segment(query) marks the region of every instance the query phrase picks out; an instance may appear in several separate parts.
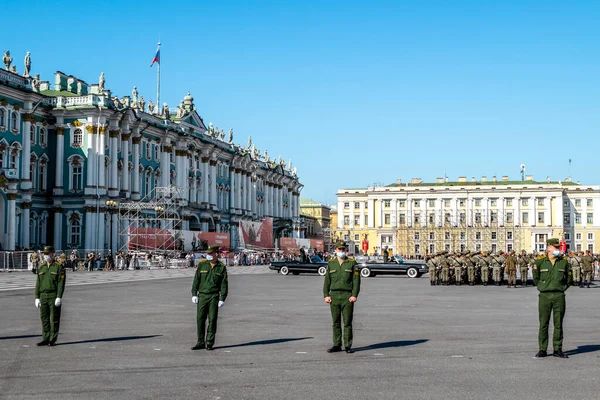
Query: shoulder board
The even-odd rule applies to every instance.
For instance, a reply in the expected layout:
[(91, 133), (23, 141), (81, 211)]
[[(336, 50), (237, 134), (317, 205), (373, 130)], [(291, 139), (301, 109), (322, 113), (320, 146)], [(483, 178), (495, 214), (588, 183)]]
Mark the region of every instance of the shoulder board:
[(346, 258), (350, 261), (355, 261), (355, 258), (351, 257)]

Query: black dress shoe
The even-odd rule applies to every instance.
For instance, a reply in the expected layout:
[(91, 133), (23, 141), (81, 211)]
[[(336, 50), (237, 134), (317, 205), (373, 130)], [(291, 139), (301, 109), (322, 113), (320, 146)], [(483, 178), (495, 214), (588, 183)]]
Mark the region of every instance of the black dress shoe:
[(554, 357), (563, 358), (568, 358), (568, 357), (564, 352), (563, 354), (562, 350), (557, 350), (559, 351), (554, 351), (553, 354)]
[(333, 353), (342, 351), (342, 348), (339, 346), (334, 346), (328, 349), (327, 350), (328, 353)]
[(48, 345), (49, 343), (49, 341), (45, 340), (42, 341), (36, 344), (36, 346), (40, 346), (39, 347)]
[(190, 349), (192, 350), (197, 350), (204, 349), (205, 347), (205, 345), (203, 344), (197, 344)]
[(354, 350), (351, 349), (351, 347), (346, 347), (345, 350), (346, 353), (350, 354), (354, 353)]
[(56, 346), (56, 341), (50, 341), (49, 344), (49, 346)]
[(546, 350), (540, 350), (535, 356), (535, 358), (539, 358), (546, 357), (547, 355), (547, 354)]
[(206, 350), (210, 351), (214, 350), (213, 347), (213, 345), (206, 345)]

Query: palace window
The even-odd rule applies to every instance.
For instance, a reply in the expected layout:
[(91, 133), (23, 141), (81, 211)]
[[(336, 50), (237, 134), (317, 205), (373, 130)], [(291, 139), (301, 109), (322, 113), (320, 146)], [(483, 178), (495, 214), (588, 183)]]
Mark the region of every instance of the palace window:
[(435, 244), (431, 243), (429, 246), (429, 253), (431, 254), (435, 253)]
[(349, 225), (350, 223), (350, 217), (348, 216), (344, 216), (344, 225)]
[(447, 224), (450, 224), (451, 222), (451, 215), (450, 213), (446, 213), (444, 218), (444, 222)]
[(414, 207), (418, 208), (419, 206), (420, 208), (420, 200), (415, 200), (414, 203)]
[(39, 140), (40, 146), (45, 147), (47, 146), (47, 132), (45, 128), (40, 128), (39, 135)]
[(465, 224), (466, 222), (466, 214), (464, 213), (460, 213), (459, 216), (459, 220), (461, 224)]
[(506, 215), (506, 223), (513, 223), (513, 214), (512, 212), (508, 212)]
[(384, 224), (389, 225), (391, 222), (391, 218), (390, 214), (385, 214), (384, 217)]
[(544, 205), (544, 199), (542, 198), (538, 198), (537, 201), (537, 205), (541, 207), (545, 206)]
[(69, 232), (69, 244), (73, 247), (79, 247), (81, 243), (81, 224), (79, 220), (80, 219), (74, 219), (70, 221)]
[(430, 224), (434, 224), (435, 222), (435, 214), (431, 213), (429, 215), (429, 222)]
[(481, 240), (482, 235), (480, 231), (479, 231), (475, 233), (475, 239), (477, 240)]
[(491, 240), (497, 240), (497, 232), (493, 231), (492, 233), (491, 231)]
[(497, 206), (497, 200), (495, 199), (491, 199), (490, 202), (490, 206)]
[(593, 205), (593, 200), (591, 199), (587, 199), (586, 201), (587, 207), (592, 207)]
[(0, 150), (0, 168), (4, 168), (5, 156), (5, 152), (4, 150)]
[(478, 211), (475, 215), (475, 223), (481, 224), (479, 223), (481, 223), (481, 213), (479, 212)]
[(10, 129), (15, 133), (17, 133), (19, 131), (18, 118), (18, 113), (14, 111), (11, 114), (11, 124)]
[(570, 241), (571, 237), (570, 238), (570, 233), (565, 233), (564, 235), (565, 241)]
[(522, 199), (521, 201), (521, 205), (524, 206), (528, 206), (528, 199)]
[(582, 234), (580, 233), (576, 233), (576, 239), (577, 241), (581, 241), (582, 239)]
[(358, 202), (354, 202), (354, 209), (359, 209), (360, 207), (360, 203)]
[(150, 142), (148, 141), (147, 140), (144, 144), (145, 159), (150, 160), (152, 156), (152, 146)]
[(420, 246), (419, 244), (415, 244), (414, 248), (415, 250), (415, 254), (418, 254), (416, 255), (420, 254)]
[(476, 252), (480, 252), (482, 248), (482, 245), (479, 243), (477, 243), (475, 247), (476, 251)]
[(506, 202), (506, 206), (508, 207), (512, 207), (512, 199), (507, 199)]
[(570, 225), (571, 221), (570, 214), (564, 214), (563, 219), (565, 225)]
[(384, 206), (385, 208), (389, 208), (391, 204), (391, 201), (389, 200), (384, 200)]
[(581, 224), (581, 213), (575, 213), (575, 223), (577, 224)]
[(402, 208), (406, 206), (406, 201), (404, 200), (399, 200), (399, 207), (403, 207)]
[(435, 207), (435, 200), (429, 200), (429, 207)]
[(522, 221), (524, 224), (528, 224), (529, 223), (528, 212), (524, 212), (523, 214), (522, 212)]
[(0, 127), (4, 128), (3, 129), (3, 131), (6, 127), (5, 123), (6, 121), (6, 113), (4, 109), (2, 108), (0, 108)]
[(83, 130), (78, 128), (74, 130), (73, 135), (72, 143), (72, 147), (82, 147), (83, 145)]
[(444, 202), (444, 207), (450, 207), (450, 201), (449, 199), (445, 199)]
[(420, 223), (420, 213), (419, 215), (418, 213), (414, 215), (414, 223), (415, 225)]
[(39, 161), (38, 168), (38, 190), (41, 191), (46, 191), (47, 187), (47, 161), (44, 157)]
[(82, 190), (83, 186), (83, 159), (78, 156), (72, 156), (67, 159), (69, 166), (69, 186), (72, 192), (78, 192)]
[(507, 236), (506, 239), (509, 240), (513, 240), (513, 233), (514, 232), (511, 231), (507, 232)]
[(344, 209), (348, 209), (349, 207), (349, 202), (345, 202), (344, 205)]
[(445, 232), (444, 235), (444, 239), (446, 240), (450, 240), (451, 238), (450, 232)]
[(538, 212), (538, 222), (539, 224), (543, 224), (545, 219), (545, 213), (543, 212)]
[(354, 219), (354, 223), (355, 225), (359, 225), (360, 223), (360, 216), (355, 216)]
[(464, 207), (465, 205), (465, 201), (464, 199), (460, 199), (459, 202), (459, 207)]
[(459, 237), (461, 241), (467, 240), (466, 239), (466, 232), (460, 232), (460, 233)]
[(414, 239), (415, 241), (419, 241), (420, 239), (420, 234), (419, 232), (415, 232), (414, 235)]
[(587, 213), (587, 223), (589, 224), (593, 224), (593, 213)]
[(575, 205), (576, 207), (580, 207), (581, 205), (581, 199), (576, 199), (575, 201)]
[(594, 239), (594, 233), (588, 233), (587, 236), (588, 241), (593, 241)]
[(435, 240), (435, 232), (429, 232), (429, 240)]
[(497, 223), (498, 221), (498, 212), (496, 211), (492, 211), (490, 215), (491, 221), (493, 223)]
[(399, 213), (399, 222), (401, 225), (405, 225), (406, 223), (406, 218), (405, 214), (401, 213), (400, 215)]
[(13, 169), (17, 169), (18, 161), (18, 156), (19, 152), (18, 149), (14, 148), (10, 151), (9, 162), (9, 168)]
[(30, 141), (31, 145), (35, 145), (36, 143), (36, 138), (35, 125), (32, 124), (30, 127)]
[(475, 199), (475, 206), (481, 206), (481, 199)]

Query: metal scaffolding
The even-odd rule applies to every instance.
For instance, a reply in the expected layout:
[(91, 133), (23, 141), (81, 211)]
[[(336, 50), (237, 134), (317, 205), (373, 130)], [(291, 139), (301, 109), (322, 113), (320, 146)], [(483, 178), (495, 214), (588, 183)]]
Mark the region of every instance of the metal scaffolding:
[(147, 251), (166, 253), (176, 251), (181, 242), (183, 233), (182, 215), (184, 188), (173, 186), (167, 187), (156, 187), (142, 199), (138, 201), (132, 201), (120, 202), (118, 206), (120, 220), (118, 234), (118, 245), (119, 251)]

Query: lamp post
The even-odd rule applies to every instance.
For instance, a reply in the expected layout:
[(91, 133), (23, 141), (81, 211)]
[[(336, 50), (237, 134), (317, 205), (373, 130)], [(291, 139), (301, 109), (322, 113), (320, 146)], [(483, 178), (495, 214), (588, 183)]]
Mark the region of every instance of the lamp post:
[(110, 214), (110, 253), (112, 254), (114, 250), (113, 243), (114, 227), (115, 217), (114, 215), (117, 209), (117, 202), (112, 200), (108, 200), (105, 204)]

